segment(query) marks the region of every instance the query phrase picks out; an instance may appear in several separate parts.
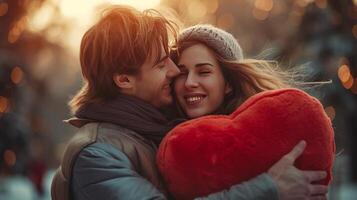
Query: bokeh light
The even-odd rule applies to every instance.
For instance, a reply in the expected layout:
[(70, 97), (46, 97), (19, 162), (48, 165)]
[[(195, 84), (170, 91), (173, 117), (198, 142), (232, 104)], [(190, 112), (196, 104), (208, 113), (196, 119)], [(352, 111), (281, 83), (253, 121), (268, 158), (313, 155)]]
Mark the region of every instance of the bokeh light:
[(344, 83), (348, 81), (350, 79), (351, 75), (350, 70), (348, 66), (344, 64), (345, 65), (340, 66), (340, 68), (338, 70), (338, 76), (342, 83)]
[(345, 82), (343, 82), (343, 86), (347, 89), (350, 89), (353, 85), (354, 84), (354, 80), (352, 76), (349, 76), (349, 79)]
[(31, 20), (29, 22), (28, 29), (31, 31), (35, 32), (39, 32), (43, 30), (48, 27), (50, 23), (54, 20), (56, 20), (52, 18), (53, 13), (54, 13), (56, 8), (50, 3), (46, 3), (35, 13), (31, 16)]
[(188, 7), (188, 13), (190, 17), (198, 19), (199, 18), (201, 18), (206, 15), (207, 11), (206, 5), (204, 4), (200, 1), (190, 1)]
[(6, 112), (8, 108), (9, 104), (8, 99), (2, 96), (0, 96), (0, 113)]
[(24, 16), (13, 25), (8, 34), (8, 42), (10, 43), (14, 43), (18, 40), (25, 29), (27, 24), (28, 18), (29, 17)]
[(273, 0), (256, 0), (254, 5), (256, 6), (254, 7), (260, 10), (268, 12), (272, 10), (273, 6), (274, 5)]
[(15, 43), (19, 38), (21, 33), (20, 33), (19, 29), (18, 29), (15, 27), (9, 31), (8, 38), (8, 42), (11, 43)]
[(0, 5), (0, 17), (6, 15), (8, 11), (8, 4), (5, 2), (1, 2)]
[(11, 73), (11, 79), (14, 84), (19, 84), (23, 78), (23, 72), (20, 67), (17, 67), (13, 68), (13, 69)]
[(5, 150), (3, 157), (6, 165), (10, 167), (14, 166), (16, 162), (16, 155), (14, 151), (7, 149), (9, 150)]
[[(356, 85), (356, 80), (351, 73), (350, 67), (346, 64), (344, 64), (340, 66), (338, 70), (338, 76), (344, 88), (353, 90), (354, 92), (355, 90), (356, 89), (352, 86)], [(344, 57), (343, 59), (342, 57), (343, 63), (347, 63), (347, 61)]]
[(252, 13), (254, 17), (255, 18), (259, 20), (263, 20), (267, 19), (267, 18), (269, 14), (269, 12), (255, 8), (252, 10)]
[(335, 110), (333, 106), (329, 106), (325, 108), (325, 111), (327, 115), (330, 119), (332, 121), (333, 121), (336, 115), (336, 114)]

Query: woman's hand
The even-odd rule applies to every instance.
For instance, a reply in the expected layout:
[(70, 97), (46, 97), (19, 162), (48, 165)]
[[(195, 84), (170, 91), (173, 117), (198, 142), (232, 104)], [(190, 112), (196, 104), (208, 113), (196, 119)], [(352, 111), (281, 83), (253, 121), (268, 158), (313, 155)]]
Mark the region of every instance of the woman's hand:
[(295, 160), (301, 155), (304, 150), (306, 146), (306, 141), (302, 141), (297, 144), (292, 151), (284, 156), (268, 170), (268, 174), (272, 177), (278, 189), (279, 199), (282, 200), (312, 200), (327, 199), (326, 195), (328, 190), (326, 185), (322, 185), (312, 184), (313, 182), (325, 179), (328, 174), (324, 171), (305, 171), (297, 169), (294, 165)]

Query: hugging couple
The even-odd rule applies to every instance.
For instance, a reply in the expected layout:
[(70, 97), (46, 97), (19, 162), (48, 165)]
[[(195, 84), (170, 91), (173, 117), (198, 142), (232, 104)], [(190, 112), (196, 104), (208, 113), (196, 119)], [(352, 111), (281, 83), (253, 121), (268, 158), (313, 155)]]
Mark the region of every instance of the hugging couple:
[[(74, 115), (67, 123), (79, 128), (77, 132), (67, 145), (63, 159), (52, 183), (52, 199), (57, 200), (79, 200), (156, 199), (170, 199), (174, 198), (166, 188), (156, 164), (157, 149), (165, 135), (181, 122), (211, 114), (229, 115), (247, 99), (257, 93), (268, 90), (293, 87), (289, 74), (270, 65), (268, 61), (247, 59), (243, 58), (242, 49), (234, 37), (222, 29), (209, 25), (195, 25), (179, 31), (175, 24), (154, 10), (139, 11), (128, 6), (117, 6), (106, 9), (99, 21), (92, 26), (83, 36), (80, 49), (80, 62), (85, 84), (69, 103)], [(300, 170), (294, 166), (294, 162), (304, 150), (307, 142), (301, 141), (265, 172), (244, 182), (234, 185), (221, 191), (218, 191), (196, 199), (240, 199), (244, 200), (269, 199), (326, 199), (327, 186), (315, 183), (326, 178), (326, 171), (308, 171)], [(166, 112), (174, 107), (178, 112)], [(174, 37), (174, 45), (169, 42)]]

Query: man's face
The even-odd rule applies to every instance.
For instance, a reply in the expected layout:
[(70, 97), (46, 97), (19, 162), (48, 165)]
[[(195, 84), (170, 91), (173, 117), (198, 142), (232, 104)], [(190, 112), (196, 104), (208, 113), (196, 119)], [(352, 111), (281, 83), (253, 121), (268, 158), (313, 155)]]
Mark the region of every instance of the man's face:
[(156, 62), (156, 55), (150, 56), (141, 67), (140, 72), (135, 78), (134, 89), (134, 95), (148, 102), (156, 107), (160, 107), (168, 105), (172, 102), (171, 89), (170, 85), (174, 77), (179, 74), (179, 70), (163, 49), (162, 46), (160, 58), (158, 62)]

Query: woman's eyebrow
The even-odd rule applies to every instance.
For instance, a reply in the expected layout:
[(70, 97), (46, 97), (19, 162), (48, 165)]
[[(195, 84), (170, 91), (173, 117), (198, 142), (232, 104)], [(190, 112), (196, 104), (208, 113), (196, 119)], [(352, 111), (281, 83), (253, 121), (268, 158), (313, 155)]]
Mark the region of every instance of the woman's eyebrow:
[[(198, 63), (194, 65), (196, 66), (194, 67), (197, 67), (208, 66), (206, 65), (211, 66), (213, 67), (214, 65), (210, 63)], [(185, 68), (187, 67), (183, 64), (178, 64), (178, 66), (177, 64), (178, 68)]]
[(213, 67), (213, 64), (209, 63), (199, 63), (195, 65), (195, 67), (199, 67), (208, 65)]

